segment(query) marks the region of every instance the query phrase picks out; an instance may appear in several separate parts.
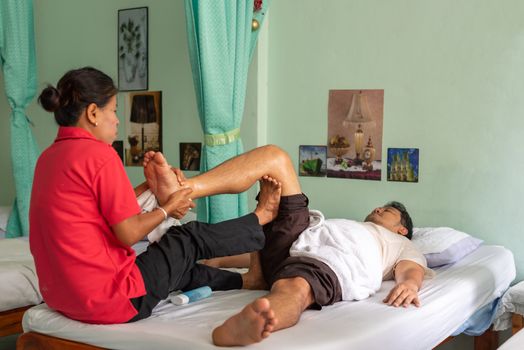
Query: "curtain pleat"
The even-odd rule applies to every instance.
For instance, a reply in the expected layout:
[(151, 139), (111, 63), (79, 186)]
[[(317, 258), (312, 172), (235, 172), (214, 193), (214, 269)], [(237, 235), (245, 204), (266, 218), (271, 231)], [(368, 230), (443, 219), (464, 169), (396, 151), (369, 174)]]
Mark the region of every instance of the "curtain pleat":
[(35, 95), (37, 85), (33, 14), (33, 0), (0, 0), (0, 58), (4, 78), (6, 95), (11, 108), (10, 119), (10, 141), (13, 175), (15, 182), (16, 196), (8, 223), (6, 237), (16, 237), (29, 235), (29, 223), (28, 216), (34, 169), (39, 153), (31, 128), (31, 123), (25, 113), (26, 108)]

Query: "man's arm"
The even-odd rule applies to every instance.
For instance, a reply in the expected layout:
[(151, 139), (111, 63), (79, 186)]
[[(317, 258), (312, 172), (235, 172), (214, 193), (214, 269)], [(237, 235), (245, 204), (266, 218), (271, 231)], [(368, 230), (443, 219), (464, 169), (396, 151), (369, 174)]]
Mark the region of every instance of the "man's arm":
[(418, 296), (418, 292), (421, 287), (425, 272), (424, 268), (415, 262), (407, 260), (402, 260), (395, 266), (394, 275), (396, 283), (395, 287), (390, 292), (387, 297), (382, 301), (389, 305), (397, 307), (401, 306), (406, 307), (413, 303), (415, 306), (420, 307), (420, 302)]

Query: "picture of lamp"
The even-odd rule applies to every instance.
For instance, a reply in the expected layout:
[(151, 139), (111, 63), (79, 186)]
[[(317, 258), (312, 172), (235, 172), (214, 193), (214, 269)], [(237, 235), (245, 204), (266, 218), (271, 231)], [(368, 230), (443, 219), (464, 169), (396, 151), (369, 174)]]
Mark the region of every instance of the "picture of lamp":
[(355, 153), (356, 153), (354, 164), (357, 165), (362, 165), (362, 158), (364, 138), (364, 133), (362, 128), (363, 124), (369, 123), (373, 122), (366, 95), (364, 95), (361, 90), (359, 93), (353, 94), (351, 104), (348, 112), (342, 124), (345, 128), (349, 128), (352, 124), (357, 126), (354, 136)]
[(142, 158), (145, 152), (144, 145), (144, 124), (157, 123), (157, 113), (156, 113), (154, 97), (153, 95), (133, 95), (132, 102), (130, 120), (131, 122), (141, 124), (141, 140), (140, 159)]

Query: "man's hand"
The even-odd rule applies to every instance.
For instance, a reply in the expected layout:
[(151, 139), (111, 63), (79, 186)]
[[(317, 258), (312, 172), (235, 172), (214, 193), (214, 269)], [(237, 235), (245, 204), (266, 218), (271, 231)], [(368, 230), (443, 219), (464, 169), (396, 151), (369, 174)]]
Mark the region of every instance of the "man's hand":
[(168, 215), (173, 217), (177, 219), (181, 219), (190, 209), (196, 207), (195, 203), (191, 200), (190, 195), (193, 191), (190, 187), (186, 187), (171, 194), (168, 198), (167, 202), (162, 207), (167, 211)]
[(418, 296), (418, 288), (416, 284), (407, 281), (396, 284), (394, 288), (390, 292), (383, 302), (391, 306), (399, 307), (400, 306), (407, 307), (411, 304), (414, 304), (417, 308), (421, 305)]
[(396, 265), (394, 271), (394, 275), (396, 283), (395, 287), (390, 292), (383, 302), (391, 306), (399, 307), (400, 306), (407, 307), (413, 303), (416, 307), (420, 307), (420, 301), (418, 297), (418, 292), (421, 287), (425, 271), (422, 266), (412, 261), (406, 260), (401, 260)]

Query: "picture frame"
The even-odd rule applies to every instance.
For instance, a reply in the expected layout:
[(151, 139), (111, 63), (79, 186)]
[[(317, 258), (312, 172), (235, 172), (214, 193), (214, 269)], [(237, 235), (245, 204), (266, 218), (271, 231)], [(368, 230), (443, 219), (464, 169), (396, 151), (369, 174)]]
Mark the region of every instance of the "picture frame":
[(125, 140), (125, 166), (142, 166), (143, 157), (146, 151), (162, 151), (162, 91), (145, 91), (143, 92), (130, 92), (125, 95), (125, 109), (126, 131), (127, 138)]
[(384, 110), (384, 89), (347, 89), (343, 90), (330, 90), (328, 104), (328, 135), (327, 144), (328, 148), (327, 169), (327, 177), (377, 181), (381, 181), (382, 173), (382, 145)]
[(201, 152), (202, 144), (200, 143), (195, 142), (191, 143), (180, 143), (180, 170), (196, 171), (200, 171), (200, 164)]
[(299, 145), (299, 176), (325, 177), (327, 173), (327, 146), (321, 145)]
[(388, 148), (387, 171), (387, 179), (388, 181), (417, 183), (419, 179), (419, 148)]
[(148, 90), (148, 7), (138, 7), (118, 10), (118, 25), (117, 29), (118, 35), (118, 86), (120, 91), (131, 91)]
[(122, 162), (124, 163), (124, 145), (123, 140), (115, 140), (112, 144), (112, 146), (115, 150), (119, 156)]

